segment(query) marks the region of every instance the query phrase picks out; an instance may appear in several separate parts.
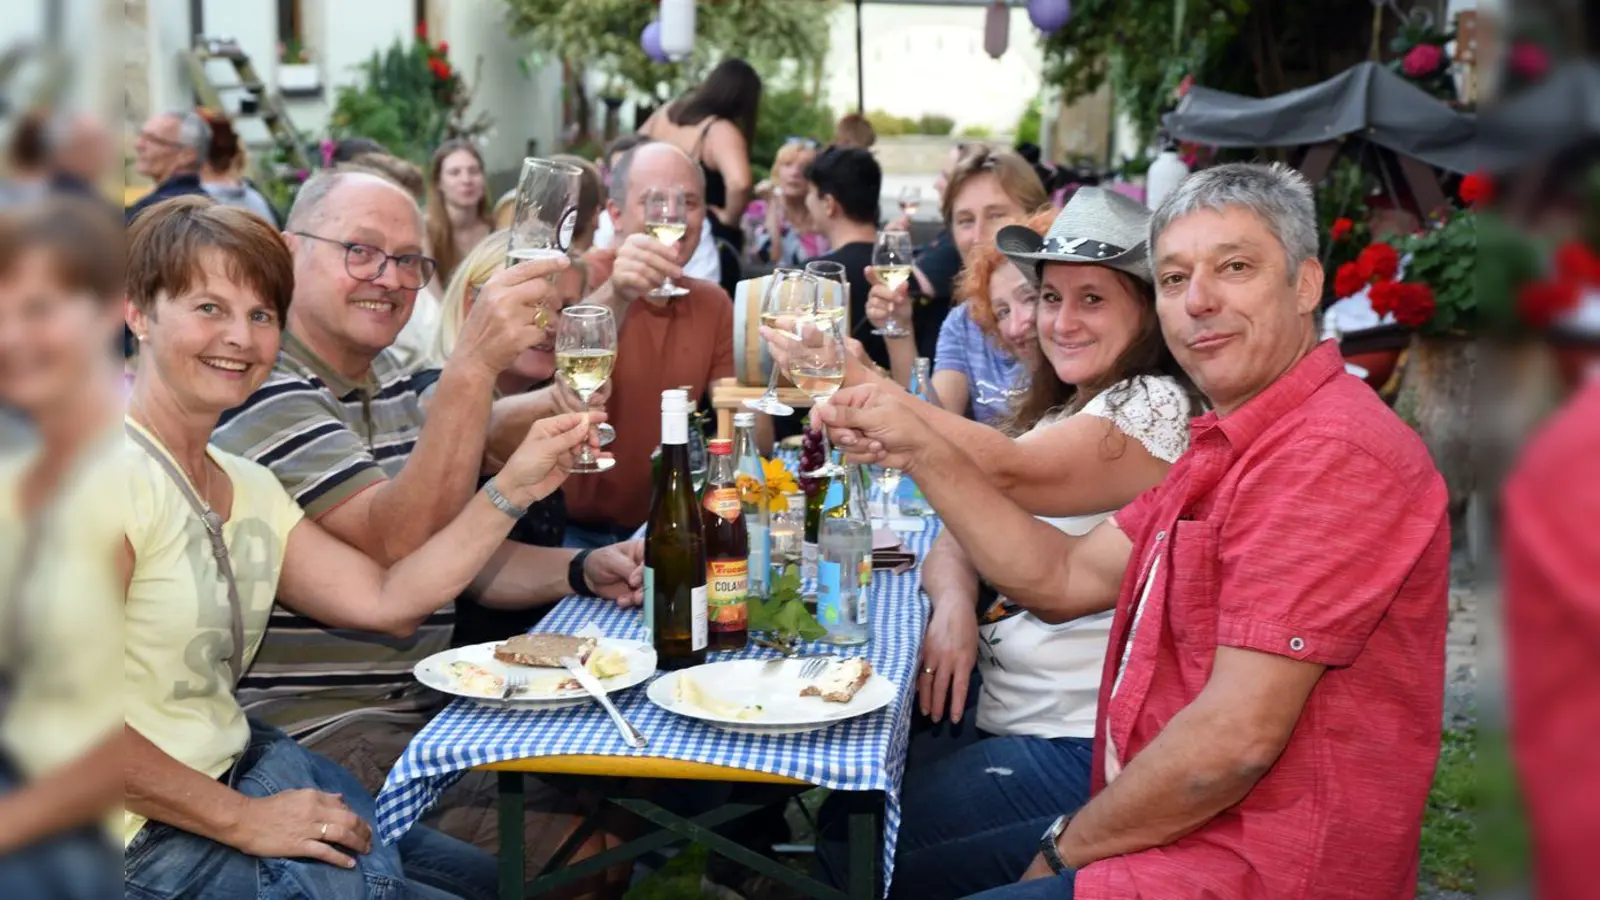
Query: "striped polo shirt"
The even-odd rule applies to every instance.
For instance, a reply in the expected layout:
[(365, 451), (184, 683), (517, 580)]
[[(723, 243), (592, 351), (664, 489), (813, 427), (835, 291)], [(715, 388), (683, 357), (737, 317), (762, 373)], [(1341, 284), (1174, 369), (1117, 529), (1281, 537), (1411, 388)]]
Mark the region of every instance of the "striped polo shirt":
[[(422, 402), (438, 379), (429, 372), (407, 372), (389, 349), (377, 356), (366, 378), (358, 383), (344, 378), (287, 330), (272, 374), (244, 405), (224, 413), (212, 439), (214, 445), (268, 467), (310, 518), (318, 518), (362, 490), (398, 474), (412, 452), (425, 418)], [(407, 639), (347, 629), (331, 629), (277, 605), (259, 651), (238, 692), (245, 712), (304, 740), (356, 721), (382, 719), (420, 728), (438, 707), (437, 696), (416, 682), (411, 673), (416, 662), (449, 647), (456, 614), (452, 603), (432, 615)]]

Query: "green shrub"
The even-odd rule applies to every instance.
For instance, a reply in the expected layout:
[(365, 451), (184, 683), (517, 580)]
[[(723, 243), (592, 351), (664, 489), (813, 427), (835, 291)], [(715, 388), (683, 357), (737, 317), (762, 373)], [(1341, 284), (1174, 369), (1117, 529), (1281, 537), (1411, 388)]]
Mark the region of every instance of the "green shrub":
[(916, 133), (939, 136), (947, 136), (951, 134), (955, 126), (954, 119), (940, 114), (925, 114), (918, 121), (916, 127)]
[(750, 153), (753, 173), (756, 180), (766, 177), (777, 152), (786, 140), (794, 137), (811, 138), (823, 146), (831, 140), (836, 118), (832, 108), (816, 102), (798, 87), (769, 87), (763, 90), (757, 122), (756, 136)]
[(1036, 145), (1041, 145), (1042, 125), (1042, 104), (1040, 98), (1035, 97), (1027, 106), (1022, 113), (1015, 128), (1014, 142), (1018, 144), (1029, 143)]
[(911, 119), (894, 115), (881, 110), (872, 110), (867, 113), (867, 118), (876, 132), (881, 137), (902, 135), (914, 132), (916, 123)]
[(959, 133), (960, 137), (986, 141), (993, 137), (993, 130), (987, 126), (977, 124), (973, 124), (962, 127)]
[(339, 87), (330, 119), (330, 131), (332, 138), (365, 137), (381, 143), (390, 153), (426, 167), (434, 148), (446, 140), (458, 137), (477, 139), (487, 132), (492, 124), (485, 115), (468, 124), (464, 117), (473, 92), (440, 49), (423, 40), (411, 41), (396, 40), (386, 51), (376, 51), (359, 66), (363, 77), (360, 84)]

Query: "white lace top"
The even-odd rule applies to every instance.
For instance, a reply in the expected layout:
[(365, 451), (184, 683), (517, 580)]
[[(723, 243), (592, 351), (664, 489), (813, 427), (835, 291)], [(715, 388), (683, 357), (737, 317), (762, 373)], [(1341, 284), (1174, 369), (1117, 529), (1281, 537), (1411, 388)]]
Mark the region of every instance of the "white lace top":
[[(1053, 626), (1001, 599), (986, 615), (980, 630), (978, 662), (983, 679), (978, 704), (978, 727), (991, 734), (1093, 738), (1100, 678), (1114, 612), (1108, 611)], [(1173, 463), (1188, 447), (1188, 419), (1195, 413), (1184, 390), (1170, 377), (1141, 376), (1118, 383), (1090, 401), (1077, 415), (1091, 415), (1108, 420), (1158, 459)], [(1110, 510), (1092, 515), (1060, 518), (1039, 517), (1065, 533), (1082, 536), (1116, 511)], [(1051, 414), (1033, 428), (1036, 432), (1056, 424), (1064, 417)]]

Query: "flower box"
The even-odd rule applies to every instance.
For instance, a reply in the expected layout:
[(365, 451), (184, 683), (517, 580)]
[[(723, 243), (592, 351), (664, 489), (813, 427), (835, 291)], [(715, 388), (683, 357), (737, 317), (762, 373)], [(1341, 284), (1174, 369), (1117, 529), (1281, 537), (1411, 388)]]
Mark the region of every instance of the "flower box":
[(313, 63), (279, 63), (277, 70), (277, 84), (280, 90), (287, 94), (320, 92), (321, 84), (319, 67)]

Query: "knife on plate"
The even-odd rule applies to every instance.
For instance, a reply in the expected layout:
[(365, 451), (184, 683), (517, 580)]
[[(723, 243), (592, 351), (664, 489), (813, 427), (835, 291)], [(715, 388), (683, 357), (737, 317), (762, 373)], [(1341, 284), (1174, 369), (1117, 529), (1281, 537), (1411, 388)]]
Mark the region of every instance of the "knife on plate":
[(574, 657), (563, 657), (560, 661), (564, 667), (585, 690), (598, 701), (609, 715), (623, 737), (626, 743), (635, 748), (644, 748), (649, 743), (633, 724), (623, 716), (609, 699), (606, 691), (596, 678)]

